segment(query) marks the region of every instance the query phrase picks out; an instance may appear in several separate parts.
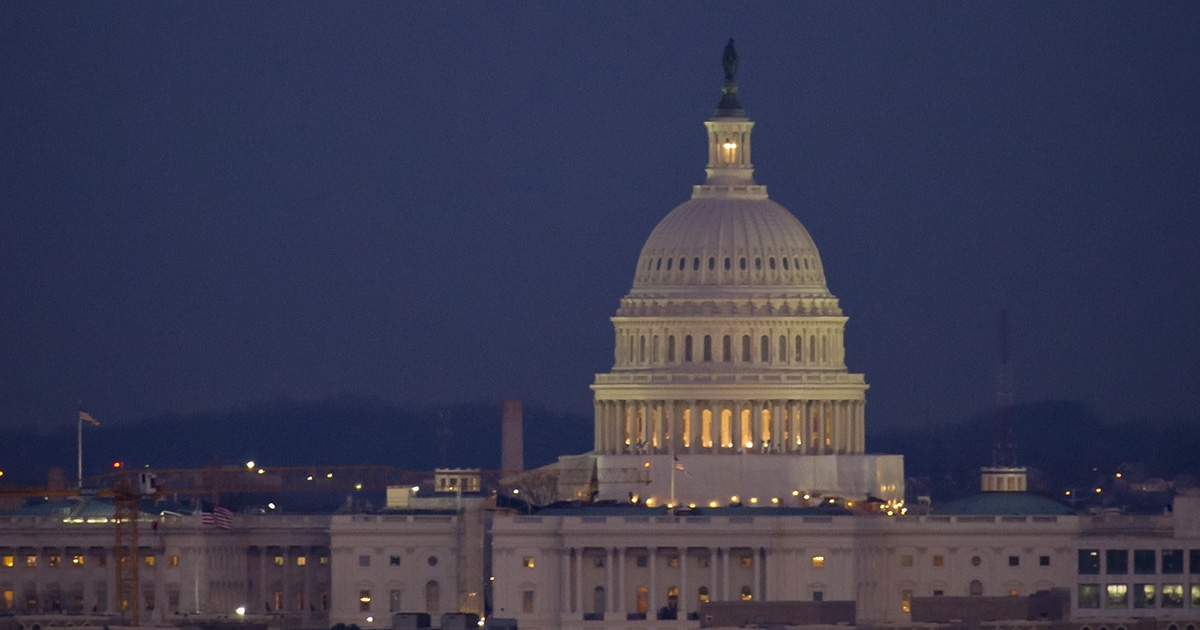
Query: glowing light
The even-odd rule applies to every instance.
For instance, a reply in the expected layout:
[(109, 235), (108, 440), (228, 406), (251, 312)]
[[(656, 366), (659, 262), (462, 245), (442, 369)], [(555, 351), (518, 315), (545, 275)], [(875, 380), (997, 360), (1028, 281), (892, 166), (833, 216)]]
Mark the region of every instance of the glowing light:
[(1116, 479), (1117, 478), (1122, 478), (1122, 473), (1119, 472), (1115, 474)]
[(725, 149), (729, 150), (737, 148), (737, 144), (732, 142), (727, 142), (722, 145)]
[(806, 500), (806, 501), (811, 499), (811, 495), (809, 493), (805, 493), (803, 496), (803, 499)]
[(893, 510), (890, 510), (890, 509), (886, 511), (886, 515), (889, 516), (893, 516), (894, 514)]
[(649, 461), (645, 461), (643, 465), (644, 468), (648, 468), (650, 467), (650, 463)]
[(688, 506), (691, 509), (695, 509), (697, 504), (695, 503), (689, 503)]
[(738, 495), (732, 495), (730, 498), (730, 502), (733, 503), (738, 503), (739, 499)]
[(799, 494), (800, 494), (798, 490), (793, 490), (791, 494), (794, 497), (799, 496)]
[(853, 507), (853, 502), (847, 502), (846, 506), (849, 507)]
[(714, 508), (718, 507), (718, 502), (714, 500), (708, 504), (710, 508)]
[(494, 576), (490, 576), (489, 579), (489, 581), (495, 581), (495, 577)]
[(1100, 494), (1102, 491), (1102, 489), (1098, 487), (1094, 489), (1095, 493)]
[(753, 448), (753, 442), (751, 441), (746, 441), (744, 445), (746, 449)]
[(327, 473), (326, 478), (333, 478), (333, 473), (331, 472), (329, 473)]
[(419, 486), (415, 485), (411, 487), (411, 491), (414, 493), (420, 492), (419, 491)]
[(308, 475), (306, 479), (308, 481), (313, 481), (314, 477), (312, 475)]
[(1064, 492), (1066, 496), (1071, 496), (1072, 492), (1069, 490)]
[(486, 618), (485, 617), (481, 617), (477, 623), (477, 626), (482, 628), (483, 626), (484, 628)]
[(367, 615), (366, 620), (368, 623), (372, 623), (374, 620), (373, 616), (368, 616)]
[(752, 504), (757, 504), (758, 500), (757, 497), (751, 497), (750, 502)]
[(355, 489), (358, 490), (362, 490), (363, 484), (361, 483), (356, 483), (355, 485)]
[(114, 461), (112, 464), (112, 468), (117, 469), (121, 468), (123, 466), (122, 462), (118, 461)]
[(772, 497), (771, 502), (774, 504), (779, 504), (780, 501), (778, 497)]
[(261, 475), (265, 473), (265, 470), (261, 468), (259, 468), (256, 473)]
[(1, 478), (4, 474), (4, 471), (2, 470), (0, 470), (0, 476)]
[(639, 495), (634, 493), (631, 497), (631, 502), (635, 504), (639, 502)]
[(254, 469), (256, 465), (255, 461), (251, 460), (247, 461), (245, 465), (247, 469)]
[(276, 509), (276, 504), (272, 502), (269, 502), (268, 504), (268, 508), (272, 510)]
[(239, 606), (235, 609), (235, 613), (240, 616), (244, 616), (246, 611), (246, 610), (245, 606)]
[(519, 495), (520, 491), (519, 490), (514, 488), (512, 492), (515, 495)]
[(654, 507), (656, 503), (656, 499), (653, 497), (651, 497), (646, 499), (645, 504), (648, 507)]
[(906, 514), (908, 509), (907, 507), (903, 507), (902, 509), (901, 507), (901, 513), (902, 515)]

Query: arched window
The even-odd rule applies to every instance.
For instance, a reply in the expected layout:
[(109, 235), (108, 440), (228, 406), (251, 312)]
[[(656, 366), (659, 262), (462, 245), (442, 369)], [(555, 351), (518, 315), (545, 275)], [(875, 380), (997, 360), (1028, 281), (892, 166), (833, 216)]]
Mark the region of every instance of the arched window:
[(768, 259), (768, 265), (770, 270), (775, 270), (776, 268), (776, 262), (775, 258), (772, 257)]
[(809, 340), (809, 364), (816, 364), (816, 339), (815, 335), (810, 335)]
[(722, 359), (724, 362), (728, 362), (732, 361), (731, 335), (724, 335), (722, 342)]
[(602, 615), (605, 613), (607, 604), (605, 587), (598, 586), (594, 589), (593, 596), (593, 614), (598, 615)]
[(803, 261), (804, 266), (805, 270), (806, 270), (810, 269), (809, 262), (809, 261), (806, 257)]
[(671, 272), (673, 264), (673, 259), (668, 258), (670, 259), (667, 259), (667, 270)]
[(701, 413), (701, 446), (704, 448), (711, 448), (713, 445), (713, 421), (711, 409), (704, 409)]
[(741, 589), (740, 593), (740, 597), (742, 601), (753, 601), (753, 595), (750, 586), (744, 585)]
[(685, 362), (693, 362), (693, 340), (691, 335), (686, 335), (684, 343), (684, 358)]
[(728, 271), (729, 270), (731, 269), (731, 258), (727, 257), (725, 258), (724, 259), (724, 269)]
[(755, 269), (757, 270), (761, 270), (762, 268), (762, 260), (760, 257), (756, 257), (755, 260)]
[(426, 601), (426, 613), (433, 614), (440, 612), (440, 588), (438, 582), (434, 580), (431, 580), (426, 583), (425, 589)]
[(714, 270), (715, 268), (715, 257), (710, 257), (708, 260), (708, 269), (710, 270)]
[(652, 337), (651, 352), (651, 363), (657, 364), (660, 360), (660, 338), (657, 334)]
[(642, 585), (637, 587), (636, 592), (636, 612), (643, 615), (647, 612), (648, 606), (648, 590), (646, 586)]
[(628, 335), (628, 345), (627, 362), (632, 364), (635, 360), (635, 341), (633, 335)]
[(646, 359), (646, 337), (643, 335), (639, 337), (639, 346), (638, 363), (644, 363)]
[(710, 601), (710, 596), (708, 587), (704, 586), (700, 586), (697, 590), (697, 600), (698, 604), (702, 603), (706, 603)]
[(667, 363), (675, 363), (675, 337), (671, 334), (667, 339)]
[(699, 270), (700, 266), (700, 258), (696, 256), (693, 260), (693, 271)]
[(655, 270), (661, 270), (662, 264), (662, 258), (658, 258), (656, 264)]
[(787, 358), (787, 341), (786, 337), (781, 335), (778, 339), (778, 351), (777, 360), (782, 363), (786, 362)]
[(720, 435), (722, 448), (733, 448), (732, 422), (732, 411), (724, 408), (721, 412), (721, 418)]
[(782, 266), (785, 271), (789, 269), (789, 261), (790, 260), (785, 257), (781, 259), (782, 263)]
[(712, 339), (710, 335), (705, 335), (703, 339), (703, 362), (712, 362)]
[(742, 339), (741, 362), (752, 362), (751, 349), (751, 341), (749, 335), (743, 335)]
[(681, 257), (679, 260), (678, 266), (678, 270), (680, 271), (684, 271), (685, 269), (685, 258)]
[(745, 409), (741, 411), (739, 422), (740, 433), (739, 438), (739, 447), (747, 449), (752, 448), (754, 444), (754, 440), (751, 417), (752, 417), (750, 409)]
[(969, 595), (974, 596), (983, 596), (983, 587), (982, 583), (978, 580), (972, 580), (969, 584)]
[(746, 270), (747, 268), (747, 260), (744, 256), (739, 259), (739, 266), (740, 270)]
[(822, 342), (821, 357), (822, 363), (829, 363), (828, 341), (829, 341), (828, 335), (822, 335)]
[(763, 335), (760, 341), (760, 362), (766, 363), (770, 361), (770, 351), (769, 336)]

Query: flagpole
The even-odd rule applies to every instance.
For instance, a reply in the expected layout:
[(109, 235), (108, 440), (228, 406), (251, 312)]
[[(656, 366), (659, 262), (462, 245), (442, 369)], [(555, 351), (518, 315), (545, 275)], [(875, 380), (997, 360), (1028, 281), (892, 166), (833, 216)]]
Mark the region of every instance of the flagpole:
[(79, 413), (77, 420), (77, 488), (81, 490), (82, 486), (82, 424), (83, 420), (82, 413)]

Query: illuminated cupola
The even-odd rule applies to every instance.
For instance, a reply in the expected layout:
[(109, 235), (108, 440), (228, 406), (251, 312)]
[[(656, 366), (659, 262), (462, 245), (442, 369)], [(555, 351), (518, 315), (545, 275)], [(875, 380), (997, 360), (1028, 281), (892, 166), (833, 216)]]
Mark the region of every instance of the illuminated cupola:
[(738, 63), (737, 55), (731, 38), (724, 49), (723, 62), (725, 78), (721, 90), (722, 96), (712, 118), (704, 123), (708, 132), (709, 154), (706, 185), (753, 184), (753, 166), (750, 153), (750, 137), (754, 123), (745, 117), (745, 112), (738, 98), (738, 88), (735, 79)]

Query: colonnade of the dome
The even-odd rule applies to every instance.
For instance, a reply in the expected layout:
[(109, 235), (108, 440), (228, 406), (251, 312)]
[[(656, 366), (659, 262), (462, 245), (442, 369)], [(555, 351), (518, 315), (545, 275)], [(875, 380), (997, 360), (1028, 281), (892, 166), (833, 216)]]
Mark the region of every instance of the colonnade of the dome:
[(749, 366), (784, 368), (844, 369), (843, 321), (823, 322), (802, 321), (790, 322), (759, 322), (688, 321), (668, 322), (647, 318), (616, 322), (615, 369), (630, 369), (701, 364), (728, 364), (742, 368)]
[(860, 454), (864, 452), (864, 399), (832, 400), (676, 400), (596, 400), (595, 452), (607, 454), (651, 454), (660, 453), (683, 454)]

